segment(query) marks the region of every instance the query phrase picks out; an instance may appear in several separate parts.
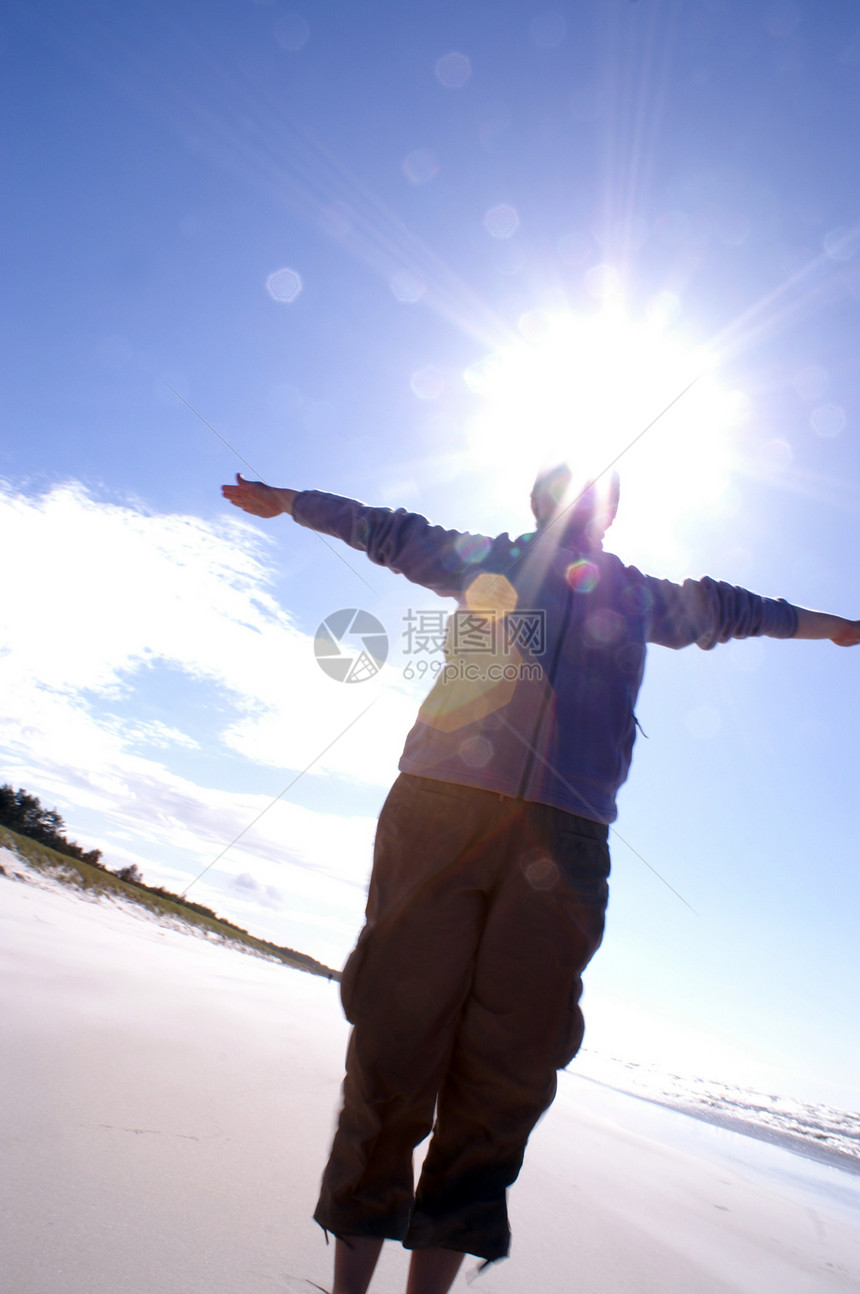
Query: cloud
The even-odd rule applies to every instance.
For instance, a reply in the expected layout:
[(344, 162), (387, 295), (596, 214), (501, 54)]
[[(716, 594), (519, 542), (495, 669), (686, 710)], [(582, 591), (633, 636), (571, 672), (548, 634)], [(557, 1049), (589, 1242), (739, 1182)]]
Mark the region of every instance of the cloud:
[(151, 514), (142, 507), (99, 502), (74, 483), (55, 488), (43, 498), (31, 499), (4, 489), (0, 497), (0, 537), (5, 551), (18, 557), (7, 565), (2, 626), (8, 653), (5, 665), (20, 679), (37, 678), (45, 688), (75, 692), (90, 690), (103, 695), (123, 690), (127, 673), (157, 656), (176, 661), (189, 670), (229, 683), (240, 642), (249, 632), (273, 625), (289, 634), (289, 620), (266, 591), (269, 578), (261, 559), (262, 542), (241, 526), (228, 522), (216, 526), (193, 517)]
[[(119, 745), (126, 751), (134, 741), (192, 748), (199, 740), (171, 723), (139, 717), (118, 723), (108, 704), (145, 700), (149, 671), (167, 664), (192, 680), (213, 686), (228, 713), (217, 739), (232, 753), (257, 763), (295, 771), (332, 772), (381, 787), (391, 780), (394, 756), (412, 719), (414, 701), (385, 678), (355, 688), (332, 682), (316, 665), (311, 636), (300, 631), (272, 596), (267, 542), (256, 529), (230, 519), (216, 523), (189, 516), (154, 514), (140, 505), (101, 502), (73, 483), (55, 488), (42, 498), (28, 498), (7, 488), (0, 491), (0, 544), (19, 558), (7, 566), (0, 625), (4, 645), (0, 673), (7, 701), (6, 719), (32, 746), (55, 747), (69, 758), (71, 744), (90, 766)], [(385, 703), (345, 742), (339, 739), (373, 699), (385, 694)]]
[(266, 906), (278, 908), (283, 907), (283, 897), (281, 893), (276, 887), (268, 885), (262, 885), (249, 873), (245, 872), (233, 878), (231, 885), (240, 894), (253, 896)]
[[(331, 907), (341, 946), (348, 947), (360, 911), (370, 858), (374, 816), (339, 811), (315, 811), (279, 796), (306, 768), (308, 778), (335, 775), (378, 790), (390, 781), (405, 729), (411, 721), (415, 701), (384, 678), (353, 687), (332, 683), (316, 665), (312, 641), (271, 595), (274, 571), (268, 539), (244, 522), (155, 513), (139, 503), (103, 502), (72, 481), (36, 498), (0, 485), (0, 541), (7, 558), (0, 613), (1, 779), (14, 781), (78, 819), (68, 834), (103, 850), (109, 867), (135, 860), (149, 880), (180, 889), (258, 818), (192, 892), (222, 911), (255, 927), (253, 914), (280, 902), (284, 919), (300, 928), (321, 926), (320, 908)], [(251, 876), (255, 885), (236, 886), (237, 876)], [(269, 923), (271, 937), (285, 934)]]
[(187, 734), (158, 720), (152, 720), (145, 722), (135, 722), (127, 721), (124, 725), (124, 734), (127, 742), (145, 746), (167, 748), (178, 746), (187, 749), (199, 749), (199, 742)]

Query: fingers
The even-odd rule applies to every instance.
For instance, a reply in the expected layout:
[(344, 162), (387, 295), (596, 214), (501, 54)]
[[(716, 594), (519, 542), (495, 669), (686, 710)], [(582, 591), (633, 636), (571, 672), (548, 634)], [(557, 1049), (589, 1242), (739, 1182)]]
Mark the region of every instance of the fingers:
[(228, 484), (221, 486), (223, 496), (235, 504), (239, 499), (252, 497), (256, 488), (260, 483), (250, 482), (243, 477), (241, 473), (236, 472), (236, 485)]
[(243, 478), (241, 473), (236, 473), (236, 485), (226, 484), (221, 487), (222, 496), (234, 506), (247, 509), (247, 505), (254, 496), (253, 490), (249, 488), (250, 483)]
[(225, 485), (221, 487), (223, 497), (233, 505), (254, 516), (264, 519), (271, 519), (283, 513), (286, 509), (278, 491), (260, 481), (247, 481), (240, 472), (236, 472), (236, 485)]

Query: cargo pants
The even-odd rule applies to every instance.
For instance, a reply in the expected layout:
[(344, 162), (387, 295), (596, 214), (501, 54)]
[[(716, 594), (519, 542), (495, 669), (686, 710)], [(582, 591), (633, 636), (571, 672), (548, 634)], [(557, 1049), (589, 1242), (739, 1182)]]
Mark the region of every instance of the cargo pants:
[[(494, 1260), (506, 1256), (510, 1242), (505, 1192), (519, 1173), (528, 1136), (556, 1093), (556, 1072), (573, 1058), (582, 1040), (581, 974), (602, 939), (609, 867), (606, 826), (547, 806), (440, 781), (400, 774), (379, 817), (364, 929), (344, 969), (341, 988), (344, 1010), (351, 1025), (341, 1112), (314, 1219), (337, 1237), (370, 1236), (400, 1240), (407, 1248), (443, 1247)], [(413, 1149), (433, 1130), (418, 1184), (414, 1189)]]

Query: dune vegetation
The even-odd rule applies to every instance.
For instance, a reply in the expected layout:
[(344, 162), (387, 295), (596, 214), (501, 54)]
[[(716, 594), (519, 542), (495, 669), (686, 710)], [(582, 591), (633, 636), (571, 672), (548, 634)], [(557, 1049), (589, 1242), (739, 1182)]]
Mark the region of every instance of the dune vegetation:
[(66, 884), (92, 899), (114, 903), (131, 902), (157, 920), (172, 924), (185, 923), (190, 932), (222, 940), (249, 952), (280, 961), (289, 966), (333, 979), (339, 978), (339, 973), (308, 955), (255, 936), (227, 919), (220, 917), (209, 908), (159, 887), (147, 885), (136, 868), (123, 868), (121, 874), (112, 873), (99, 863), (70, 855), (0, 824), (0, 847), (14, 852), (27, 867)]

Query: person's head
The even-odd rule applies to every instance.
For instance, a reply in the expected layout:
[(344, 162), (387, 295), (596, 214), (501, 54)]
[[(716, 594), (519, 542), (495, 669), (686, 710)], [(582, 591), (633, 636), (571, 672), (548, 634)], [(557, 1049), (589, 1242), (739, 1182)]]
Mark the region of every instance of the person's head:
[(530, 498), (532, 510), (539, 529), (552, 525), (558, 528), (559, 540), (563, 537), (582, 542), (591, 547), (598, 547), (616, 515), (620, 489), (618, 473), (611, 471), (595, 479), (576, 478), (568, 464), (562, 463), (540, 472), (533, 485)]

